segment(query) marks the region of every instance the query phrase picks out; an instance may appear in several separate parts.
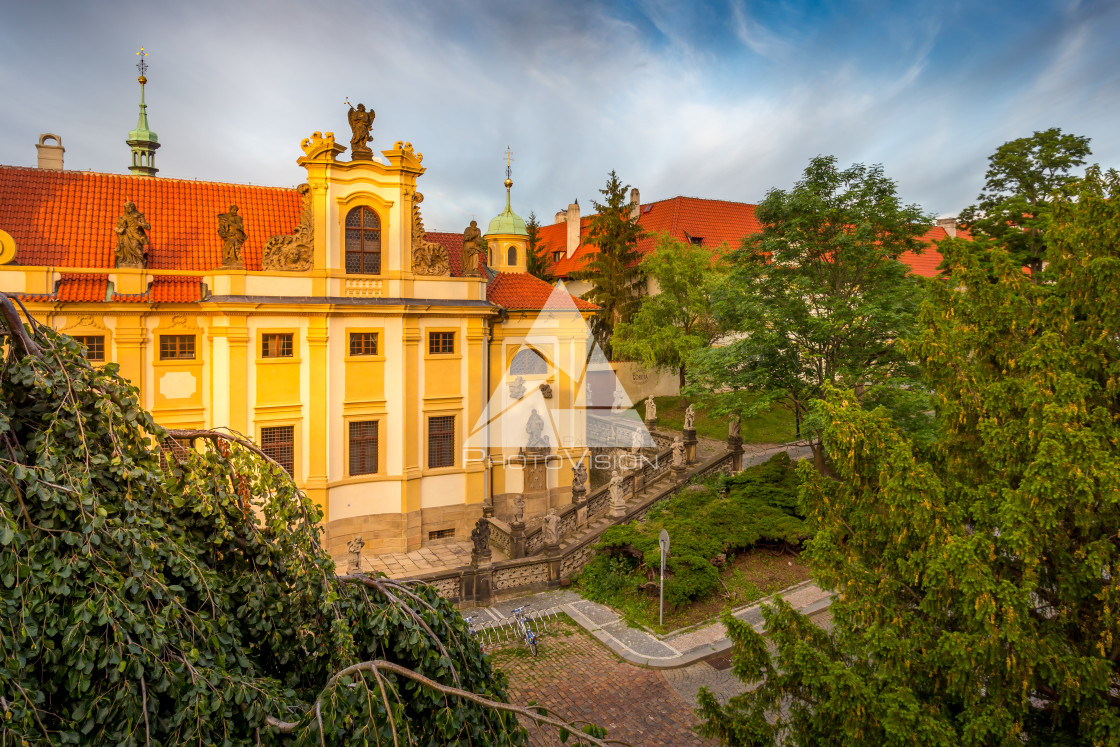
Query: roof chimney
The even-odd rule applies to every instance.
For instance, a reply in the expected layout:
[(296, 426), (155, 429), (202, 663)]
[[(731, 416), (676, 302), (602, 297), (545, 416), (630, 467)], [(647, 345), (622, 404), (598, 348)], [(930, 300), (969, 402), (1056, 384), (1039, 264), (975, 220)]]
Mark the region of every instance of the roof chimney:
[(631, 207), (630, 216), (631, 220), (637, 220), (640, 214), (640, 194), (638, 188), (635, 187), (630, 190), (630, 203)]
[(557, 211), (554, 217), (554, 224), (558, 224), (566, 222), (566, 210), (561, 210)]
[(949, 237), (956, 237), (957, 233), (957, 222), (955, 217), (937, 218), (937, 225), (943, 229)]
[(580, 244), (580, 208), (577, 200), (568, 206), (566, 218), (567, 226), (566, 256), (571, 258)]
[[(36, 147), (38, 154), (38, 168), (49, 170), (63, 170), (63, 159), (64, 149), (59, 136), (50, 133), (40, 134)], [(54, 144), (48, 144), (47, 140), (53, 140)]]

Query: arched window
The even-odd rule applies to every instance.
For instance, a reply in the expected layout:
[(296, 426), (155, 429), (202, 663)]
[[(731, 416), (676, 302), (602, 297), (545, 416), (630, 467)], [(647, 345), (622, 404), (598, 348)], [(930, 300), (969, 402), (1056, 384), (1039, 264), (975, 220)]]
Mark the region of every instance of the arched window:
[(345, 224), (345, 257), (346, 272), (352, 274), (381, 274), (380, 220), (376, 212), (369, 208), (362, 206), (350, 210), (347, 214)]
[(509, 246), (507, 254), (507, 264), (512, 266), (517, 264), (517, 250), (515, 246)]
[(530, 348), (526, 348), (519, 351), (514, 357), (510, 366), (510, 375), (547, 375), (548, 371), (548, 363), (537, 351)]

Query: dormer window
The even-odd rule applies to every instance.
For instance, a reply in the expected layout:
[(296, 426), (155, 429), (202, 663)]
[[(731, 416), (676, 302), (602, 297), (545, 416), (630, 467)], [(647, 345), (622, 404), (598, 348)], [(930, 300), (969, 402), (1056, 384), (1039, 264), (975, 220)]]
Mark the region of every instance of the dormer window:
[(345, 224), (345, 251), (346, 273), (351, 274), (381, 274), (380, 219), (376, 212), (365, 206), (354, 208), (347, 213)]
[(553, 261), (558, 262), (564, 257), (565, 251), (559, 250), (553, 252)]

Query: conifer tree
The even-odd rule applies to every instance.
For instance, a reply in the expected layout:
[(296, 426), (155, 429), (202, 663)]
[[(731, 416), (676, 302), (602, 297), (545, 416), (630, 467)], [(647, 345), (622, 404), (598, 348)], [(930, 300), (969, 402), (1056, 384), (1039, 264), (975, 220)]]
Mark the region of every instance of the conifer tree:
[(603, 202), (593, 202), (596, 213), (590, 220), (587, 234), (582, 242), (596, 248), (579, 272), (572, 274), (576, 279), (590, 282), (592, 287), (583, 297), (601, 308), (592, 319), (592, 330), (607, 356), (612, 356), (611, 339), (616, 325), (620, 322), (628, 321), (637, 309), (644, 290), (645, 275), (640, 266), (641, 256), (637, 249), (637, 243), (644, 235), (637, 222), (628, 199), (630, 186), (623, 184), (612, 169), (603, 189), (599, 190), (603, 197)]
[(551, 265), (547, 247), (541, 243), (540, 234), (540, 224), (534, 212), (531, 212), (529, 218), (526, 222), (527, 240), (527, 273), (552, 284), (555, 279), (551, 272)]

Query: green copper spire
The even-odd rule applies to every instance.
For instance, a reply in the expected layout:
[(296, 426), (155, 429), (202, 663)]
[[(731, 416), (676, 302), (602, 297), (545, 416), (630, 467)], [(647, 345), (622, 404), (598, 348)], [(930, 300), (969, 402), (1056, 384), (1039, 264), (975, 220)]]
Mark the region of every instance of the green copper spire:
[(512, 186), (512, 180), (507, 178), (505, 184), (507, 191), (505, 210), (500, 214), (491, 220), (486, 235), (494, 234), (519, 235), (528, 236), (528, 234), (524, 220), (512, 211), (510, 199), (510, 190)]
[(507, 147), (505, 154), (507, 178), (504, 183), (507, 191), (505, 210), (490, 221), (486, 235), (496, 234), (517, 235), (528, 236), (524, 220), (513, 212), (511, 208), (511, 198), (510, 191), (513, 183), (511, 177), (511, 163), (513, 159), (511, 150)]
[(147, 66), (144, 58), (148, 55), (142, 46), (137, 55), (141, 57), (137, 67), (140, 73), (138, 80), (140, 84), (140, 95), (139, 114), (137, 128), (130, 131), (126, 143), (130, 146), (132, 154), (132, 160), (128, 170), (133, 174), (139, 175), (154, 176), (158, 170), (154, 165), (154, 151), (160, 147), (157, 134), (149, 129), (146, 109), (145, 94), (145, 85), (147, 81), (145, 74)]

